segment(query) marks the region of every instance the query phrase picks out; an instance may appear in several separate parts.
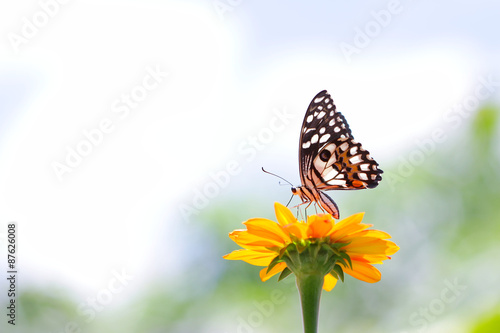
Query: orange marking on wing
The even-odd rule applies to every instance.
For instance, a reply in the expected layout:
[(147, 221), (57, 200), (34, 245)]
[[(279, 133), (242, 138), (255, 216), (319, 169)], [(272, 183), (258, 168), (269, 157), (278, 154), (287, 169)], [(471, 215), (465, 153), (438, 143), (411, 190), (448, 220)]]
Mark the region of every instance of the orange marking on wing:
[(361, 181), (357, 180), (353, 180), (352, 183), (353, 187), (358, 188), (363, 188), (365, 187), (365, 183)]

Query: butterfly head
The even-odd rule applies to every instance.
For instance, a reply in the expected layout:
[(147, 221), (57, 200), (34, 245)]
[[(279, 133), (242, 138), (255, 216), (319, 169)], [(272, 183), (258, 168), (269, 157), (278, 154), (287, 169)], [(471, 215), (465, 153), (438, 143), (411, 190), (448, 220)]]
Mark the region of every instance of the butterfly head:
[(308, 198), (308, 194), (312, 192), (304, 186), (300, 186), (296, 187), (292, 186), (291, 189), (293, 195), (295, 195), (299, 196), (302, 200), (303, 201), (310, 201)]

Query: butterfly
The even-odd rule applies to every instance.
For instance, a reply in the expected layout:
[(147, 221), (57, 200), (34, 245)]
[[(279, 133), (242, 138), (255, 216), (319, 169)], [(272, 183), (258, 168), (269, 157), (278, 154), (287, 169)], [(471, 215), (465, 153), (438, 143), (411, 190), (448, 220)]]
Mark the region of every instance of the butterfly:
[(298, 187), (292, 187), (292, 193), (299, 196), (303, 204), (308, 203), (308, 207), (314, 202), (336, 219), (340, 216), (338, 207), (334, 200), (322, 191), (327, 190), (355, 190), (376, 187), (382, 179), (381, 175), (383, 171), (378, 168), (378, 163), (370, 157), (369, 152), (362, 148), (361, 144), (355, 141), (348, 124), (343, 115), (338, 111), (329, 93), (325, 89), (314, 97), (307, 110), (304, 118), (300, 134), (299, 151), (299, 160), (300, 176), (302, 185)]

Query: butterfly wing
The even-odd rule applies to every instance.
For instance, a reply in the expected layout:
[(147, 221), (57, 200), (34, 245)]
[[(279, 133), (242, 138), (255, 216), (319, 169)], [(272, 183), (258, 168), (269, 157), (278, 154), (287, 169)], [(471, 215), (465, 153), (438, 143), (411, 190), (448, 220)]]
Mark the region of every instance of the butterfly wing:
[(299, 147), (299, 160), (301, 181), (304, 186), (320, 190), (340, 189), (345, 190), (359, 189), (376, 187), (381, 180), (380, 175), (383, 171), (378, 168), (378, 163), (371, 158), (368, 151), (364, 150), (359, 142), (355, 141), (347, 122), (343, 115), (337, 111), (333, 101), (327, 91), (323, 90), (314, 97), (307, 110), (302, 126)]

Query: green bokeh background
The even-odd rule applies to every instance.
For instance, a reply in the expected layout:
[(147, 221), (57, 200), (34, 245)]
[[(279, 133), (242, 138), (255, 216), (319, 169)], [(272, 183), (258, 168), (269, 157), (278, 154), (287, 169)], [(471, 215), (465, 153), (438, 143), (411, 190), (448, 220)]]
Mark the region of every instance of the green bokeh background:
[[(499, 107), (489, 104), (475, 111), (455, 130), (446, 133), (446, 140), (438, 144), (424, 140), (384, 168), (384, 180), (376, 190), (356, 192), (341, 208), (344, 214), (365, 211), (365, 222), (374, 224), (375, 228), (388, 231), (401, 249), (388, 261), (378, 267), (382, 272), (382, 280), (373, 285), (348, 277), (332, 291), (321, 296), (320, 332), (500, 332), (499, 276), (500, 234), (500, 167), (498, 137)], [(244, 219), (260, 216), (273, 219), (272, 201), (258, 194), (248, 193), (236, 200), (220, 199), (197, 217), (201, 227), (184, 235), (194, 255), (185, 257), (186, 267), (178, 280), (165, 283), (161, 280), (144, 287), (145, 292), (118, 306), (107, 307), (90, 321), (76, 311), (81, 301), (68, 297), (72, 292), (53, 285), (43, 289), (23, 289), (19, 297), (18, 332), (64, 332), (63, 322), (69, 332), (144, 332), (301, 332), (299, 301), (292, 276), (279, 283), (274, 278), (262, 284), (258, 276), (259, 268), (241, 262), (223, 261), (222, 255), (238, 248), (227, 236), (228, 232), (239, 227)]]

